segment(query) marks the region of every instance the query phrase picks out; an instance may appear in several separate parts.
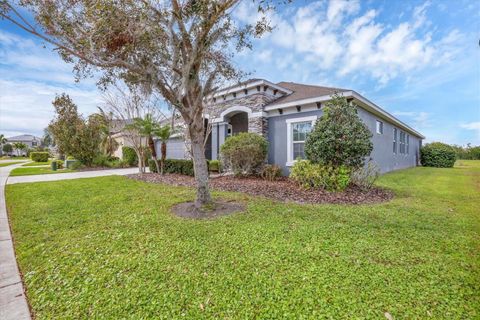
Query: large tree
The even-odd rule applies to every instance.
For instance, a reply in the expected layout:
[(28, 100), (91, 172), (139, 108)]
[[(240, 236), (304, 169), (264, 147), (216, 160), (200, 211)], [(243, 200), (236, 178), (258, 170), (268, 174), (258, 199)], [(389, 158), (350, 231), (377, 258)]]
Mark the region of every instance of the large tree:
[[(117, 1), (26, 0), (19, 2), (33, 13), (37, 24), (32, 24), (8, 1), (1, 1), (0, 15), (18, 26), (52, 44), (66, 61), (75, 63), (75, 70), (79, 76), (91, 73), (95, 69), (104, 71), (100, 83), (104, 84), (116, 78), (120, 78), (129, 83), (141, 84), (145, 89), (161, 94), (182, 116), (187, 126), (194, 163), (197, 186), (197, 207), (212, 201), (208, 185), (208, 173), (204, 150), (204, 127), (203, 114), (206, 98), (224, 81), (239, 78), (240, 72), (232, 62), (233, 55), (243, 48), (252, 46), (250, 40), (270, 30), (267, 20), (263, 17), (251, 24), (243, 24), (233, 18), (233, 12), (241, 0), (129, 0)], [(258, 3), (259, 13), (270, 7), (272, 0), (250, 0)]]
[(94, 158), (98, 155), (101, 138), (101, 130), (102, 124), (101, 117), (97, 114), (92, 114), (86, 121), (78, 112), (77, 107), (68, 95), (62, 94), (54, 98), (53, 104), (55, 111), (55, 117), (50, 123), (48, 129), (52, 134), (57, 146), (59, 153), (65, 155), (71, 155), (84, 164), (88, 166), (92, 165)]

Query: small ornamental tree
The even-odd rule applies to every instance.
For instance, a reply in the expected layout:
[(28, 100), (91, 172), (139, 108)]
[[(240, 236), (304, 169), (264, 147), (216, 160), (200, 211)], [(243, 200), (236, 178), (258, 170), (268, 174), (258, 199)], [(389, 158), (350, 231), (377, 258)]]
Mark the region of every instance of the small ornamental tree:
[(308, 136), (305, 145), (305, 152), (306, 158), (314, 163), (327, 164), (336, 167), (344, 166), (355, 169), (361, 167), (364, 163), (366, 157), (369, 156), (373, 148), (371, 140), (372, 135), (370, 131), (360, 118), (357, 113), (355, 106), (348, 102), (345, 97), (335, 94), (332, 98), (326, 105), (323, 116), (317, 121), (312, 131)]
[(437, 167), (446, 168), (453, 167), (456, 160), (456, 156), (455, 149), (450, 145), (439, 142), (433, 142), (426, 145), (422, 147), (420, 151), (421, 155), (421, 165), (429, 167)]

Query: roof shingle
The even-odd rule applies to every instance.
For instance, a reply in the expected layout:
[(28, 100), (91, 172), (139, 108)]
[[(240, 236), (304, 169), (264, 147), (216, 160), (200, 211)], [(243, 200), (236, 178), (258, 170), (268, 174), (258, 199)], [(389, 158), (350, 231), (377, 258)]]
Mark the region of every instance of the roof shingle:
[(278, 82), (277, 85), (293, 91), (291, 94), (287, 95), (275, 100), (267, 106), (274, 106), (280, 104), (311, 98), (328, 95), (335, 94), (333, 93), (338, 92), (351, 91), (348, 89), (336, 88), (302, 84), (291, 82)]

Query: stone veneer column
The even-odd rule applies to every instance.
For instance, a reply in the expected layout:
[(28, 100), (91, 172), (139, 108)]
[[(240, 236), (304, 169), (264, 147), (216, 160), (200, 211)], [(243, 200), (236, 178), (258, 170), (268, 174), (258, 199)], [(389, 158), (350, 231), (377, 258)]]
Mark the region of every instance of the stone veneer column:
[(259, 116), (261, 117), (254, 117), (248, 118), (248, 132), (251, 132), (259, 134), (267, 138), (268, 132), (268, 121), (265, 117)]

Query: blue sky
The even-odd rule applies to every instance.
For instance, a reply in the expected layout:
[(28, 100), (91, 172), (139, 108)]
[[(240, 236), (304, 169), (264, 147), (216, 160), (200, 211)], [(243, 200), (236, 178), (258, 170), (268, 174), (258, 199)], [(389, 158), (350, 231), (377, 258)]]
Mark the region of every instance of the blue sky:
[[(273, 82), (290, 81), (354, 89), (424, 134), (428, 141), (441, 141), (458, 144), (470, 143), (480, 145), (480, 2), (467, 0), (429, 1), (343, 1), (339, 0), (321, 1), (296, 1), (291, 5), (281, 7), (279, 11), (269, 14), (276, 30), (260, 40), (256, 40), (252, 51), (241, 52), (236, 58), (237, 64), (256, 78), (264, 78)], [(44, 48), (42, 42), (5, 21), (0, 21), (0, 132), (8, 136), (22, 133), (41, 134), (53, 115), (52, 101), (56, 93), (66, 92), (71, 95), (82, 113), (90, 114), (102, 103), (101, 92), (96, 88), (94, 79), (87, 79), (75, 84), (71, 65), (64, 63), (51, 47)], [(236, 18), (243, 21), (253, 21), (258, 16), (252, 2), (246, 0), (235, 11)]]

